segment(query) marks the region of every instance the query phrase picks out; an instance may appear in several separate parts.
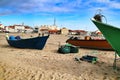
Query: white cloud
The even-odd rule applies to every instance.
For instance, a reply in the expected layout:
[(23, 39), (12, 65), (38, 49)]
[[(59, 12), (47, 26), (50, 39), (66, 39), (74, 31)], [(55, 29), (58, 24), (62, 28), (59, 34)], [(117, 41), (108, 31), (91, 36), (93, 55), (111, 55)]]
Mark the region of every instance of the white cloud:
[(1, 8), (9, 8), (7, 9), (11, 8), (9, 9), (13, 12), (17, 11), (15, 12), (21, 12), (19, 11), (24, 12), (46, 12), (44, 11), (49, 12), (69, 12), (74, 11), (75, 8), (79, 8), (81, 6), (80, 3), (81, 5), (81, 0), (10, 0), (12, 1), (6, 0), (1, 0), (0, 4), (2, 5), (6, 5), (5, 6), (1, 6)]
[(120, 3), (118, 2), (111, 2), (110, 1), (109, 6), (113, 8), (120, 9)]
[(119, 9), (120, 9), (120, 3), (114, 1), (106, 0), (93, 0), (95, 1), (91, 0), (87, 1), (81, 0), (10, 0), (12, 1), (6, 0), (1, 0), (0, 3), (0, 10), (1, 8), (4, 12), (8, 12), (4, 10), (4, 8), (10, 10), (8, 11), (15, 13), (13, 12), (20, 13), (28, 13), (45, 12), (56, 13), (61, 12), (59, 13), (66, 12), (64, 13), (68, 12), (66, 13), (77, 12), (75, 13), (79, 12), (78, 13), (80, 12), (81, 14), (81, 10), (83, 11), (87, 11), (91, 9), (94, 10), (101, 8), (105, 10), (108, 9), (112, 8)]
[(105, 3), (109, 3), (111, 1), (109, 0), (95, 0), (98, 2)]
[(120, 2), (116, 1), (104, 0), (98, 0), (96, 1), (102, 4), (105, 4), (109, 7), (107, 8), (111, 8), (120, 9)]

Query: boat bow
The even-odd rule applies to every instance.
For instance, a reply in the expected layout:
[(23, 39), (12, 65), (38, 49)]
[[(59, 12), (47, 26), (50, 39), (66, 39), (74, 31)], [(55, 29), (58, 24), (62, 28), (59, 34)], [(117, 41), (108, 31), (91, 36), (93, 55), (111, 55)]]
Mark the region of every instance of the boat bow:
[(114, 26), (101, 22), (97, 21), (93, 19), (91, 19), (92, 21), (96, 26), (102, 33), (108, 42), (117, 53), (120, 57), (120, 28)]

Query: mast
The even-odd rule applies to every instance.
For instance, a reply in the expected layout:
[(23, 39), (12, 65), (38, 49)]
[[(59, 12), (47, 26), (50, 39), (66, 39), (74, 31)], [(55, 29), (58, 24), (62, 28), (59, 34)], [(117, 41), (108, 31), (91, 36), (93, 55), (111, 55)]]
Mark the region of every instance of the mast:
[(56, 26), (56, 18), (54, 18), (54, 22), (53, 26)]

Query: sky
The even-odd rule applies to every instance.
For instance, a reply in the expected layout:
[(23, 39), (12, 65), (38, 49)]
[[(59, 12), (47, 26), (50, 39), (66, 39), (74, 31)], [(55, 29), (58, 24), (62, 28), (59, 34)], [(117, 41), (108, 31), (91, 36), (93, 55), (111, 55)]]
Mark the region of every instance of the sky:
[(101, 14), (102, 14), (106, 17), (107, 21), (107, 23), (113, 25), (117, 27), (120, 27), (120, 15), (119, 17), (120, 11), (120, 1), (118, 0), (0, 0), (0, 23), (1, 23), (6, 26), (17, 24), (21, 24), (23, 23), (32, 27), (36, 26), (47, 25), (53, 25), (54, 23), (54, 19), (56, 19), (56, 25), (61, 28), (64, 27), (74, 30), (84, 30), (93, 31), (97, 30), (97, 27), (92, 23), (90, 19), (96, 14), (98, 10), (101, 10)]

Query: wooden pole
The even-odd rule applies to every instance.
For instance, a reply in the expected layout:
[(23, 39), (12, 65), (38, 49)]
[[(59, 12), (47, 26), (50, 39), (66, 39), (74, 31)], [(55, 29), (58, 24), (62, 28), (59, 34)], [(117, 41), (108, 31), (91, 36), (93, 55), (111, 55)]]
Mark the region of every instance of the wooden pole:
[(115, 69), (117, 69), (116, 62), (117, 58), (116, 60), (117, 56), (117, 52), (115, 52), (115, 56), (113, 65), (113, 69), (117, 70)]

